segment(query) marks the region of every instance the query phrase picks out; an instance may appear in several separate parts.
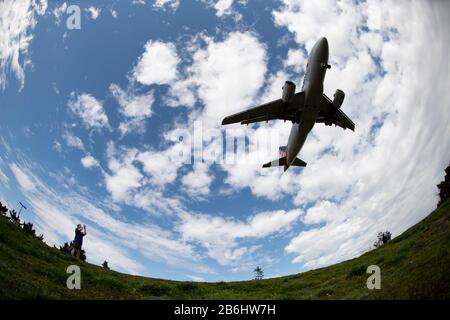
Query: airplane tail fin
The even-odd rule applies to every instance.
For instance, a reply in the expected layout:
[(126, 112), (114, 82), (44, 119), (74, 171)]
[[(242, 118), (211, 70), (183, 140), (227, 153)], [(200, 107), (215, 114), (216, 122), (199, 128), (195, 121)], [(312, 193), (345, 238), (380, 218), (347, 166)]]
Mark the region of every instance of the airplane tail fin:
[[(279, 159), (269, 162), (263, 165), (263, 168), (273, 167), (284, 166), (286, 172), (287, 166), (286, 156), (284, 156)], [(302, 160), (298, 158), (295, 158), (291, 165), (293, 166), (306, 167), (307, 163)]]

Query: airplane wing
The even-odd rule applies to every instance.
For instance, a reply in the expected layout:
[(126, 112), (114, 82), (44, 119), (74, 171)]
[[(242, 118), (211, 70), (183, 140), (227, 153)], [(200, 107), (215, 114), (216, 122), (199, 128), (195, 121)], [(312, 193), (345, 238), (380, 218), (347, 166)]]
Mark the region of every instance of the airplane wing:
[(223, 119), (222, 125), (225, 125), (235, 123), (248, 124), (263, 121), (267, 121), (276, 119), (287, 120), (293, 120), (295, 116), (295, 112), (298, 111), (300, 106), (303, 105), (304, 97), (304, 92), (300, 92), (295, 94), (291, 101), (287, 103), (281, 99), (275, 100), (270, 102), (247, 110), (242, 112), (237, 113), (227, 117)]
[(324, 94), (320, 105), (321, 109), (318, 116), (316, 120), (317, 123), (334, 124), (345, 129), (349, 129), (353, 131), (355, 130), (355, 125), (351, 119), (340, 109), (336, 109), (333, 105), (331, 99)]

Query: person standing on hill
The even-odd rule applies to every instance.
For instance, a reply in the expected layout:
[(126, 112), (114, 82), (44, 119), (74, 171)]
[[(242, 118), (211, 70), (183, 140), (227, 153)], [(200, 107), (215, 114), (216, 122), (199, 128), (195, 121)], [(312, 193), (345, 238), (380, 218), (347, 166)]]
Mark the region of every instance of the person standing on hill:
[(74, 239), (72, 248), (71, 255), (77, 258), (80, 258), (82, 245), (83, 241), (83, 237), (87, 234), (86, 229), (86, 225), (84, 225), (78, 224), (76, 229), (75, 230), (75, 239)]

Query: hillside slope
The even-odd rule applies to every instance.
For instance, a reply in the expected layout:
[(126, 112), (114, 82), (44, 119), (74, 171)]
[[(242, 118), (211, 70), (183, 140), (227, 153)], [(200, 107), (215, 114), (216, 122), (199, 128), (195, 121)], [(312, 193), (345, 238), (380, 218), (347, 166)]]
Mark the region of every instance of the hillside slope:
[[(147, 278), (127, 275), (104, 269), (75, 259), (45, 245), (14, 226), (4, 218), (0, 216), (0, 299), (412, 299), (427, 298), (450, 299), (450, 201), (447, 201), (422, 221), (389, 243), (360, 257), (325, 268), (285, 277), (258, 281), (207, 283), (181, 282)], [(66, 267), (72, 264), (77, 264), (81, 267), (82, 277), (82, 290), (67, 290), (66, 285)], [(381, 268), (381, 290), (367, 290), (366, 285), (367, 276), (366, 267), (374, 263)]]

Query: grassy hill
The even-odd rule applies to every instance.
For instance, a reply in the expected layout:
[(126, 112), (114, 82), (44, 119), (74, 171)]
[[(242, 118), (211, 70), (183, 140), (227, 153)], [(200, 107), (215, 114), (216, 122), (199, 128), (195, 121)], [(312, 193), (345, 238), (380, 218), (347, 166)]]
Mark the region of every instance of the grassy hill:
[[(285, 277), (258, 281), (208, 283), (180, 282), (126, 275), (79, 261), (57, 250), (47, 246), (0, 217), (0, 299), (410, 299), (431, 298), (450, 299), (450, 201), (447, 201), (425, 219), (382, 247), (367, 253), (357, 258), (325, 268)], [(77, 264), (81, 267), (82, 277), (82, 290), (67, 290), (66, 285), (66, 267), (72, 264)], [(381, 268), (381, 290), (367, 290), (366, 285), (367, 276), (366, 267), (374, 263)]]

